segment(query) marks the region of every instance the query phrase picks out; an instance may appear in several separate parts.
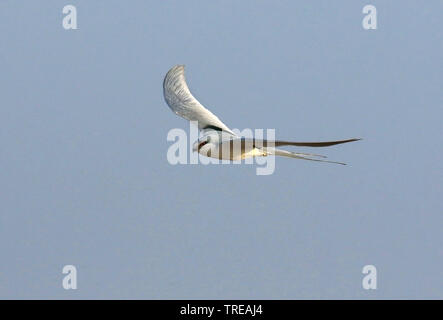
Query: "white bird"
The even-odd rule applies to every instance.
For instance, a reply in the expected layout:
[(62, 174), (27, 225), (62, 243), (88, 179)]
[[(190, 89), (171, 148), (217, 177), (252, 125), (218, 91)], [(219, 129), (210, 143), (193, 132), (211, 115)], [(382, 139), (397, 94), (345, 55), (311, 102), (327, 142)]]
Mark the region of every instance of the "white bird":
[(297, 153), (275, 148), (276, 147), (288, 145), (293, 146), (316, 147), (325, 147), (359, 140), (361, 139), (352, 139), (335, 141), (317, 142), (306, 142), (272, 141), (260, 139), (250, 139), (238, 136), (230, 129), (216, 116), (202, 105), (191, 93), (186, 82), (183, 65), (176, 65), (169, 70), (164, 79), (163, 85), (164, 97), (168, 105), (174, 113), (190, 121), (198, 121), (198, 129), (202, 130), (202, 137), (195, 142), (193, 146), (193, 150), (205, 156), (220, 159), (235, 160), (239, 160), (251, 157), (272, 155), (288, 157), (307, 160), (333, 163), (345, 165), (345, 163), (323, 160), (316, 158), (327, 158), (322, 155), (303, 153)]

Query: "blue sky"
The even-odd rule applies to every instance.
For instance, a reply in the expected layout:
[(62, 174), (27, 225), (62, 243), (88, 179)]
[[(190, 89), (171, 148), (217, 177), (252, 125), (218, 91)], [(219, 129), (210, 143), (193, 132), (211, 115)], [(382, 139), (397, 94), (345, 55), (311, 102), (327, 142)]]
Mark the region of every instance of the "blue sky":
[[(441, 1), (188, 1), (72, 1), (64, 3), (59, 1), (2, 1), (0, 5), (0, 56), (2, 99), (0, 107), (0, 210), (0, 297), (42, 299), (113, 298), (161, 299), (232, 298), (282, 299), (329, 298), (338, 299), (443, 298), (442, 173), (442, 22), (443, 5)], [(360, 136), (364, 141), (320, 150), (333, 160), (348, 162), (347, 167), (278, 158), (274, 175), (257, 176), (253, 165), (170, 165), (166, 160), (168, 130), (175, 128), (188, 129), (188, 123), (171, 112), (162, 97), (163, 75), (175, 64), (186, 64), (188, 84), (196, 97), (232, 128), (276, 128), (276, 138), (299, 141), (344, 139)], [(64, 290), (62, 268), (70, 263), (78, 268), (78, 290)], [(378, 16), (378, 30), (364, 30), (361, 23), (365, 4), (375, 5)], [(62, 8), (69, 3), (77, 7), (78, 30), (64, 30)], [(363, 265), (376, 265), (378, 290), (362, 289)], [(297, 147), (300, 152), (318, 151)]]

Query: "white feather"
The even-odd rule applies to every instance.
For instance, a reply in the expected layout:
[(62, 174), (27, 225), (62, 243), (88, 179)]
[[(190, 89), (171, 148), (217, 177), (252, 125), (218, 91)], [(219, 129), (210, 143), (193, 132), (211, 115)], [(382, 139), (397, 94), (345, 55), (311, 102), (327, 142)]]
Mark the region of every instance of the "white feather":
[(234, 135), (234, 134), (220, 119), (207, 109), (192, 95), (187, 85), (184, 73), (184, 65), (176, 65), (170, 69), (166, 75), (163, 83), (164, 97), (168, 105), (174, 113), (190, 121), (198, 121), (198, 125), (199, 129), (203, 129), (212, 126), (220, 129)]

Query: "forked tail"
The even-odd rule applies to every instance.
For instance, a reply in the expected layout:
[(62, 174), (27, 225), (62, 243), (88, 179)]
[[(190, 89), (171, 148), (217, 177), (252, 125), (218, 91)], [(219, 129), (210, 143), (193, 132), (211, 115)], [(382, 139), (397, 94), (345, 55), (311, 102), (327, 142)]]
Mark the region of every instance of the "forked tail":
[(347, 165), (345, 163), (312, 158), (313, 157), (317, 157), (326, 158), (326, 156), (314, 154), (304, 153), (297, 153), (284, 150), (275, 148), (271, 148), (267, 147), (269, 148), (264, 148), (267, 154), (272, 154), (277, 156), (281, 156), (299, 159), (314, 161), (321, 162), (331, 163), (343, 165)]

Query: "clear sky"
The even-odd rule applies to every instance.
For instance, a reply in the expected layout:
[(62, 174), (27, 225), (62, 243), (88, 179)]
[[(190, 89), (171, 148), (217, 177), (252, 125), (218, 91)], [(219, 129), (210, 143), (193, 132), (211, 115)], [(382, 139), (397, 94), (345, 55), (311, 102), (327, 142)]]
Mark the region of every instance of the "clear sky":
[[(443, 298), (443, 187), (442, 1), (74, 1), (0, 1), (0, 168), (0, 298), (83, 298), (192, 299), (247, 298), (274, 299), (325, 298), (381, 299), (390, 298)], [(166, 159), (168, 130), (175, 128), (189, 129), (187, 122), (171, 113), (162, 96), (163, 75), (175, 64), (186, 64), (187, 80), (194, 95), (232, 128), (275, 128), (277, 139), (305, 141), (364, 137), (364, 141), (322, 149), (294, 148), (303, 152), (319, 152), (350, 165), (342, 166), (282, 158), (277, 159), (275, 174), (257, 177), (254, 165), (170, 165)], [(62, 8), (69, 3), (77, 7), (78, 30), (64, 30)], [(362, 289), (362, 266), (370, 264), (377, 268), (377, 290)], [(69, 264), (77, 266), (78, 290), (64, 290), (62, 268)], [(367, 3), (377, 7), (377, 30), (362, 29), (363, 8)]]

